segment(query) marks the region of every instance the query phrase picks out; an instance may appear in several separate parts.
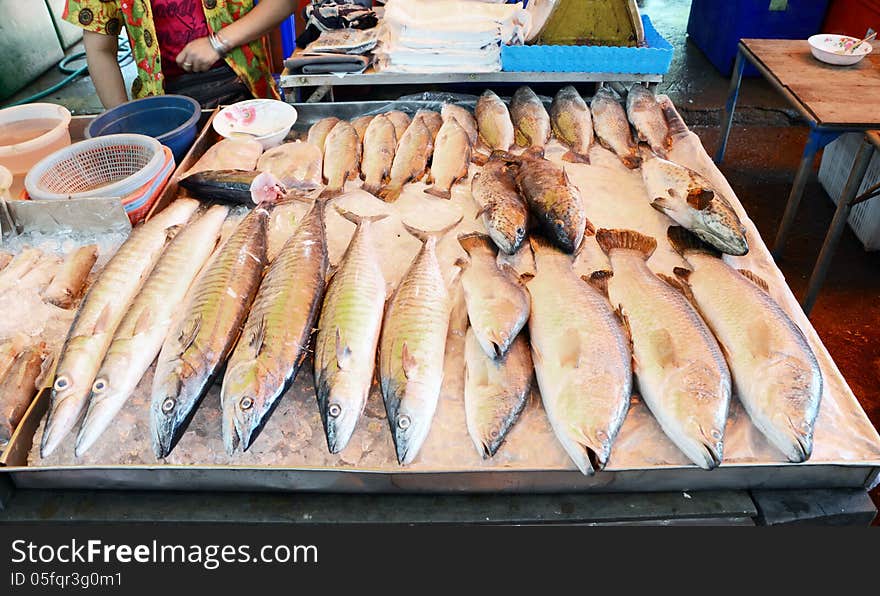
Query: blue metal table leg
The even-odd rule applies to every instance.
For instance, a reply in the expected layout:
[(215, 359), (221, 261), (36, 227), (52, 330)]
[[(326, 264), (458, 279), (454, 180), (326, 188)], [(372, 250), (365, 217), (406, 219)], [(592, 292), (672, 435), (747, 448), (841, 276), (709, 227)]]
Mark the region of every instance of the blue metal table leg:
[(727, 100), (722, 118), (722, 126), (720, 144), (714, 160), (719, 165), (723, 160), (732, 123), (735, 109), (740, 89), (745, 64), (745, 60), (741, 50), (737, 52)]

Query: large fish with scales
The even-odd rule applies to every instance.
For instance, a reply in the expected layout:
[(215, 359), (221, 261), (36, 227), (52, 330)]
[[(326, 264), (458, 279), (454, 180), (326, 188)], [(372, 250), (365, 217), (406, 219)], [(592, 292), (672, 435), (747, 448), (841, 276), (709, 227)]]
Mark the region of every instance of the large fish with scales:
[(515, 143), (522, 147), (538, 147), (543, 148), (550, 139), (551, 131), (551, 125), (550, 118), (542, 102), (530, 87), (524, 86), (517, 89), (511, 99), (510, 112), (515, 131)]
[(361, 189), (374, 195), (378, 193), (382, 185), (388, 182), (397, 146), (397, 138), (393, 122), (386, 114), (379, 114), (370, 121), (366, 129), (363, 144), (363, 155), (361, 165), (361, 176), (364, 181)]
[(494, 150), (508, 151), (514, 143), (514, 128), (507, 105), (491, 90), (487, 90), (478, 99), (475, 110), (475, 116), (477, 123), (479, 140), (490, 152)]
[(469, 169), (471, 148), (467, 133), (453, 117), (443, 123), (436, 137), (434, 150), (430, 172), (427, 183), (432, 185), (425, 189), (426, 193), (445, 199), (451, 199), (451, 187), (461, 179), (467, 179)]
[(590, 103), (593, 125), (596, 136), (602, 146), (615, 153), (626, 167), (630, 169), (637, 169), (641, 162), (638, 147), (634, 141), (627, 116), (615, 93), (607, 88), (600, 88), (596, 93)]
[(328, 197), (333, 197), (342, 193), (347, 180), (359, 177), (361, 156), (361, 143), (356, 130), (351, 124), (345, 121), (340, 121), (331, 129), (326, 138), (324, 145), (323, 174), (326, 185), (323, 194)]
[(529, 219), (528, 207), (524, 200), (520, 197), (516, 182), (517, 169), (506, 157), (505, 152), (494, 152), (487, 162), (473, 177), (471, 183), (471, 193), (479, 208), (478, 215), (481, 219), (489, 235), (501, 251), (507, 254), (514, 254), (520, 249), (528, 231)]
[(592, 145), (594, 133), (591, 113), (589, 108), (577, 90), (572, 86), (566, 86), (558, 92), (551, 103), (550, 115), (553, 132), (558, 140), (569, 149), (561, 158), (565, 161), (580, 163), (590, 163), (589, 151)]
[(654, 153), (661, 157), (666, 158), (672, 145), (672, 138), (663, 108), (657, 100), (654, 94), (643, 85), (636, 83), (631, 87), (627, 96), (626, 105), (627, 117), (637, 131), (640, 140), (648, 143)]
[(388, 183), (380, 189), (379, 197), (388, 202), (395, 202), (399, 197), (406, 183), (421, 180), (425, 173), (429, 159), (433, 152), (433, 141), (431, 133), (421, 117), (412, 121), (399, 141), (392, 164)]

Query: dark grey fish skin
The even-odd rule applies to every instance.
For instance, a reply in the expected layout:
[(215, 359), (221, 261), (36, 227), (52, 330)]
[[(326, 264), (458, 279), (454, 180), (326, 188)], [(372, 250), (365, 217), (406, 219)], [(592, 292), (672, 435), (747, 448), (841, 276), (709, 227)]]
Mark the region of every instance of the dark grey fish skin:
[(192, 174), (180, 180), (179, 185), (188, 191), (192, 197), (200, 200), (221, 202), (237, 205), (253, 205), (252, 197), (250, 188), (254, 178), (261, 173), (257, 171), (237, 170), (210, 170)]

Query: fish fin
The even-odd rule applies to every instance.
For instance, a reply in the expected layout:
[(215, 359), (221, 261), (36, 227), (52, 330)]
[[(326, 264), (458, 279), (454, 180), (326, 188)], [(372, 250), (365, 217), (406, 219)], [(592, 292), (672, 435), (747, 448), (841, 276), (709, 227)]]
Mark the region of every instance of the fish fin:
[(495, 253), (494, 243), (489, 236), (478, 232), (471, 233), (461, 234), (458, 237), (458, 241), (462, 248), (463, 248), (470, 256), (475, 249), (483, 248)]
[(427, 242), (429, 239), (434, 238), (438, 242), (448, 233), (451, 231), (462, 221), (463, 217), (460, 216), (457, 220), (441, 229), (433, 231), (424, 230), (411, 226), (404, 222), (401, 222), (408, 233), (420, 240), (423, 243)]
[(95, 334), (103, 333), (109, 330), (109, 320), (111, 315), (109, 302), (108, 304), (107, 302), (95, 322), (92, 333)]
[(598, 270), (587, 276), (585, 275), (581, 278), (607, 298), (609, 298), (608, 281), (613, 275), (613, 272), (609, 270)]
[(647, 347), (651, 350), (653, 357), (652, 359), (658, 363), (661, 368), (677, 368), (677, 357), (671, 335), (667, 329), (662, 328), (655, 330), (649, 334), (648, 338)]
[(381, 186), (379, 185), (367, 184), (366, 182), (362, 185), (361, 190), (370, 194), (376, 196), (380, 191)]
[(715, 195), (714, 191), (702, 188), (697, 188), (695, 189), (689, 190), (687, 198), (687, 204), (696, 210), (701, 211), (707, 208), (711, 203)]
[(638, 155), (625, 155), (620, 157), (622, 163), (629, 169), (635, 169), (639, 168), (642, 162), (642, 158)]
[(364, 215), (360, 215), (342, 208), (338, 205), (333, 205), (336, 210), (342, 217), (358, 226), (363, 222), (367, 222), (372, 223), (380, 221), (388, 217), (388, 214)]
[(152, 310), (149, 308), (144, 308), (139, 315), (134, 328), (134, 335), (140, 334), (150, 329), (152, 321)]
[(185, 226), (182, 224), (177, 224), (169, 227), (165, 229), (166, 237), (166, 242), (171, 241), (180, 231)]
[(343, 188), (334, 189), (334, 188), (325, 187), (321, 192), (319, 196), (322, 198), (327, 199), (335, 198), (343, 194), (344, 190)]
[(463, 271), (467, 269), (470, 264), (470, 260), (465, 257), (459, 257), (454, 261), (454, 265)]
[(759, 359), (766, 359), (772, 353), (773, 339), (773, 332), (765, 320), (759, 317), (756, 317), (747, 323), (746, 333), (748, 341), (749, 350), (753, 356)]
[(483, 166), (488, 162), (490, 158), (477, 148), (471, 154), (471, 162), (479, 166)]
[(684, 281), (679, 278), (662, 274), (657, 274), (659, 278), (666, 282), (669, 286), (683, 294), (688, 301), (694, 306), (696, 306), (695, 298), (689, 285)]
[(258, 356), (260, 353), (263, 347), (265, 336), (265, 316), (262, 316), (256, 328), (251, 336), (249, 344), (254, 352), (254, 356)]
[(180, 345), (180, 352), (184, 352), (191, 346), (199, 332), (201, 325), (202, 318), (200, 315), (196, 315), (191, 321), (191, 328), (182, 330), (178, 338), (178, 342)]
[(424, 190), (425, 193), (440, 198), (448, 200), (452, 199), (451, 198), (451, 189), (447, 190), (440, 189), (435, 186), (431, 186)]
[(620, 249), (635, 250), (641, 253), (645, 260), (649, 259), (655, 250), (657, 245), (656, 240), (633, 230), (617, 229), (603, 229), (596, 231), (596, 239), (601, 249), (608, 255), (613, 249)]
[(513, 266), (508, 263), (503, 263), (498, 266), (500, 271), (506, 275), (515, 283), (519, 285), (524, 285), (522, 278), (523, 276), (518, 273)]
[(535, 277), (535, 274), (531, 272), (524, 272), (518, 276), (521, 284), (525, 286), (530, 281)]
[(523, 147), (530, 147), (531, 145), (530, 138), (518, 128), (515, 128), (514, 132), (515, 134), (515, 142), (518, 146)]
[(409, 351), (407, 342), (404, 342), (402, 348), (402, 368), (405, 376), (409, 381), (416, 373), (417, 362), (413, 355)]
[(694, 234), (682, 226), (670, 226), (667, 230), (667, 237), (674, 250), (683, 257), (689, 252), (696, 252), (708, 254), (713, 256), (720, 257), (720, 252), (701, 240)]
[(341, 330), (337, 326), (336, 333), (336, 351), (337, 367), (340, 369), (346, 369), (350, 363), (351, 355), (352, 353), (350, 347), (344, 344), (341, 335)]
[(673, 274), (679, 279), (686, 283), (688, 283), (689, 278), (692, 273), (691, 269), (687, 269), (682, 267), (673, 267)]
[(561, 159), (566, 162), (573, 163), (590, 164), (590, 158), (588, 154), (581, 154), (570, 150), (563, 154)]
[[(632, 334), (629, 320), (623, 309), (622, 305), (618, 305), (614, 312), (621, 324), (622, 329), (628, 340), (630, 348), (630, 352), (633, 352), (633, 345)], [(635, 362), (635, 357), (633, 353), (633, 359)]]
[(769, 286), (767, 282), (762, 278), (750, 270), (744, 269), (737, 270), (746, 278), (748, 279), (760, 288), (765, 292), (769, 293)]
[(535, 365), (539, 367), (543, 365), (544, 361), (544, 358), (540, 351), (533, 341), (531, 343), (531, 349), (533, 361)]
[(330, 281), (339, 269), (338, 265), (329, 265), (325, 278), (325, 284), (329, 284)]
[(389, 185), (381, 188), (377, 196), (384, 201), (390, 203), (395, 202), (399, 197), (403, 189), (403, 185), (395, 185), (393, 186)]
[(425, 183), (429, 185), (433, 185), (435, 181), (433, 177), (432, 169), (428, 168), (422, 174), (426, 174), (425, 181)]
[(674, 206), (673, 202), (669, 199), (665, 197), (656, 197), (651, 201), (650, 205), (657, 210), (665, 214), (669, 211), (674, 211)]
[(487, 213), (491, 208), (493, 203), (489, 202), (483, 206), (479, 208), (474, 218), (476, 220)]
[(570, 333), (563, 336), (560, 341), (560, 355), (559, 364), (563, 367), (567, 367), (578, 368), (580, 363), (582, 350), (581, 347), (581, 339), (579, 334), (575, 333)]

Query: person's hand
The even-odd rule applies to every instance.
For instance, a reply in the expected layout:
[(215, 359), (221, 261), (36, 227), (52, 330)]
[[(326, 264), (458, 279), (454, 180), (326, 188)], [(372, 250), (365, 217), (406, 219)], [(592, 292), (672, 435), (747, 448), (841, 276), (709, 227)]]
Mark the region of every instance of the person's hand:
[(209, 70), (221, 57), (211, 44), (208, 37), (202, 37), (189, 42), (177, 56), (176, 61), (179, 66), (184, 70), (188, 72), (203, 72)]

